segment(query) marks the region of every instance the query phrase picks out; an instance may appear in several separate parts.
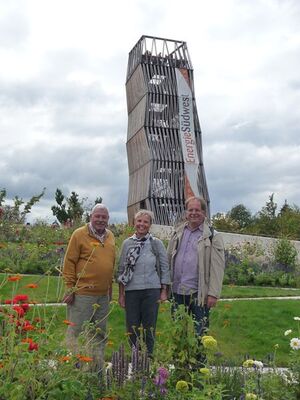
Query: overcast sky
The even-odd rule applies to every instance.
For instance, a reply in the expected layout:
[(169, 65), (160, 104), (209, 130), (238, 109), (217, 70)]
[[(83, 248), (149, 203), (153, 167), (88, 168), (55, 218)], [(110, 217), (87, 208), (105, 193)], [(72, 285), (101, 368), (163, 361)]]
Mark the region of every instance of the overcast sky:
[(51, 207), (54, 203), (54, 192), (58, 186), (67, 195), (74, 190), (82, 197), (88, 197), (91, 203), (100, 195), (109, 207), (113, 221), (125, 221), (127, 217), (128, 174), (126, 153), (127, 117), (125, 86), (128, 53), (143, 34), (186, 41), (194, 68), (195, 90), (199, 117), (202, 130), (204, 162), (213, 213), (229, 211), (236, 204), (243, 203), (254, 213), (262, 207), (272, 192), (280, 206), (286, 198), (290, 204), (300, 204), (300, 0), (190, 0), (125, 0), (0, 0), (0, 188), (6, 188), (9, 199), (17, 195), (26, 200), (46, 187), (46, 192), (39, 205), (33, 208), (32, 217), (45, 217), (52, 223)]

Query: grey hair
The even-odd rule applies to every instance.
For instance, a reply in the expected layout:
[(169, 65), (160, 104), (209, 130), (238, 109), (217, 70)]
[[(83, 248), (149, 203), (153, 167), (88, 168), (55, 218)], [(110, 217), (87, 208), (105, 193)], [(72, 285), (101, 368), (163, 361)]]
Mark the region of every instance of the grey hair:
[(193, 197), (189, 197), (185, 202), (185, 208), (187, 209), (190, 202), (194, 200), (198, 201), (199, 202), (201, 206), (201, 210), (206, 214), (207, 210), (207, 204), (203, 197), (191, 196)]
[(109, 214), (109, 210), (108, 209), (105, 205), (101, 203), (97, 203), (92, 209), (91, 212), (91, 216), (96, 210), (101, 209), (103, 209), (107, 211), (108, 215)]
[(150, 220), (151, 225), (152, 224), (154, 217), (154, 213), (152, 211), (144, 209), (141, 209), (137, 212), (136, 213), (134, 217), (134, 221), (135, 220), (139, 217), (145, 215), (149, 216)]

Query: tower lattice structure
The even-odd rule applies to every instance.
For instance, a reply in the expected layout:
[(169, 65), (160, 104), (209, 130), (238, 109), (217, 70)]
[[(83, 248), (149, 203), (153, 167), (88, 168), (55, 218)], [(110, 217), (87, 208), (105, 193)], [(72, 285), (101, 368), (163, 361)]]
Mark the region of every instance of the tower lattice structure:
[(209, 213), (209, 197), (205, 175), (203, 161), (201, 133), (195, 100), (193, 70), (186, 42), (148, 36), (142, 36), (129, 54), (126, 84), (127, 105), (128, 113), (127, 150), (129, 173), (128, 216), (129, 223), (133, 222), (134, 214), (142, 208), (154, 211), (154, 224), (165, 225), (172, 225), (181, 218), (184, 212), (185, 200), (191, 196), (201, 196), (207, 201)]

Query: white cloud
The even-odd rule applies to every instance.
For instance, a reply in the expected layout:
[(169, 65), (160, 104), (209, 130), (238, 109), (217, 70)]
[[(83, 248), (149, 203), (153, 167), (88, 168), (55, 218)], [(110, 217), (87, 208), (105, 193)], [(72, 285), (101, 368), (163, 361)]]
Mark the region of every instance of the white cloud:
[(0, 188), (5, 187), (10, 197), (17, 195), (27, 198), (47, 187), (45, 196), (33, 212), (33, 216), (51, 214), (50, 208), (54, 201), (55, 188), (59, 187), (68, 192), (75, 190), (82, 197), (102, 196), (109, 207), (114, 218), (125, 219), (126, 213), (128, 182), (126, 151), (127, 112), (125, 86), (128, 53), (143, 34), (187, 41), (194, 69), (195, 87), (200, 123), (202, 128), (204, 161), (213, 212), (229, 210), (234, 204), (243, 203), (254, 212), (263, 206), (270, 193), (274, 192), (276, 201), (300, 204), (298, 184), (300, 171), (299, 147), (300, 99), (300, 5), (298, 1), (258, 0), (243, 2), (236, 0), (191, 0), (186, 6), (180, 0), (138, 0), (101, 2), (97, 0), (17, 0), (0, 0)]

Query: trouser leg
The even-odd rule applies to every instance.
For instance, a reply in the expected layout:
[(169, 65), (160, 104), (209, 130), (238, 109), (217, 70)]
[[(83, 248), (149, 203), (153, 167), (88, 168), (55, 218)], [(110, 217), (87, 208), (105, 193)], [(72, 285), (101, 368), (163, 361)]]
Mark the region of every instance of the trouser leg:
[(142, 292), (138, 290), (134, 290), (130, 291), (125, 291), (125, 305), (126, 323), (126, 327), (129, 340), (130, 344), (135, 346), (137, 339), (139, 335), (139, 327), (141, 323), (141, 297), (139, 292)]
[(106, 331), (106, 325), (109, 306), (108, 296), (95, 296), (75, 295), (74, 302), (70, 305), (67, 306), (67, 312), (68, 320), (73, 324), (68, 326), (67, 333), (67, 345), (74, 354), (83, 352), (79, 350), (78, 337), (84, 329), (84, 323), (89, 322), (94, 324), (88, 327), (84, 336), (81, 350), (85, 351), (87, 356), (88, 355), (93, 358), (93, 364), (96, 370), (103, 367), (103, 356)]
[(175, 293), (174, 292), (173, 297), (174, 301), (172, 307), (172, 315), (175, 311), (179, 305), (184, 305), (186, 308), (189, 314), (191, 314), (194, 321), (195, 331), (198, 336), (202, 336), (209, 327), (209, 309), (206, 305), (202, 306), (197, 304), (197, 292), (192, 295), (183, 295)]
[(159, 307), (160, 289), (146, 289), (148, 290), (143, 290), (144, 294), (141, 304), (141, 314), (142, 318), (141, 323), (144, 330), (146, 344), (148, 353), (151, 354), (153, 353), (154, 346), (156, 325)]

